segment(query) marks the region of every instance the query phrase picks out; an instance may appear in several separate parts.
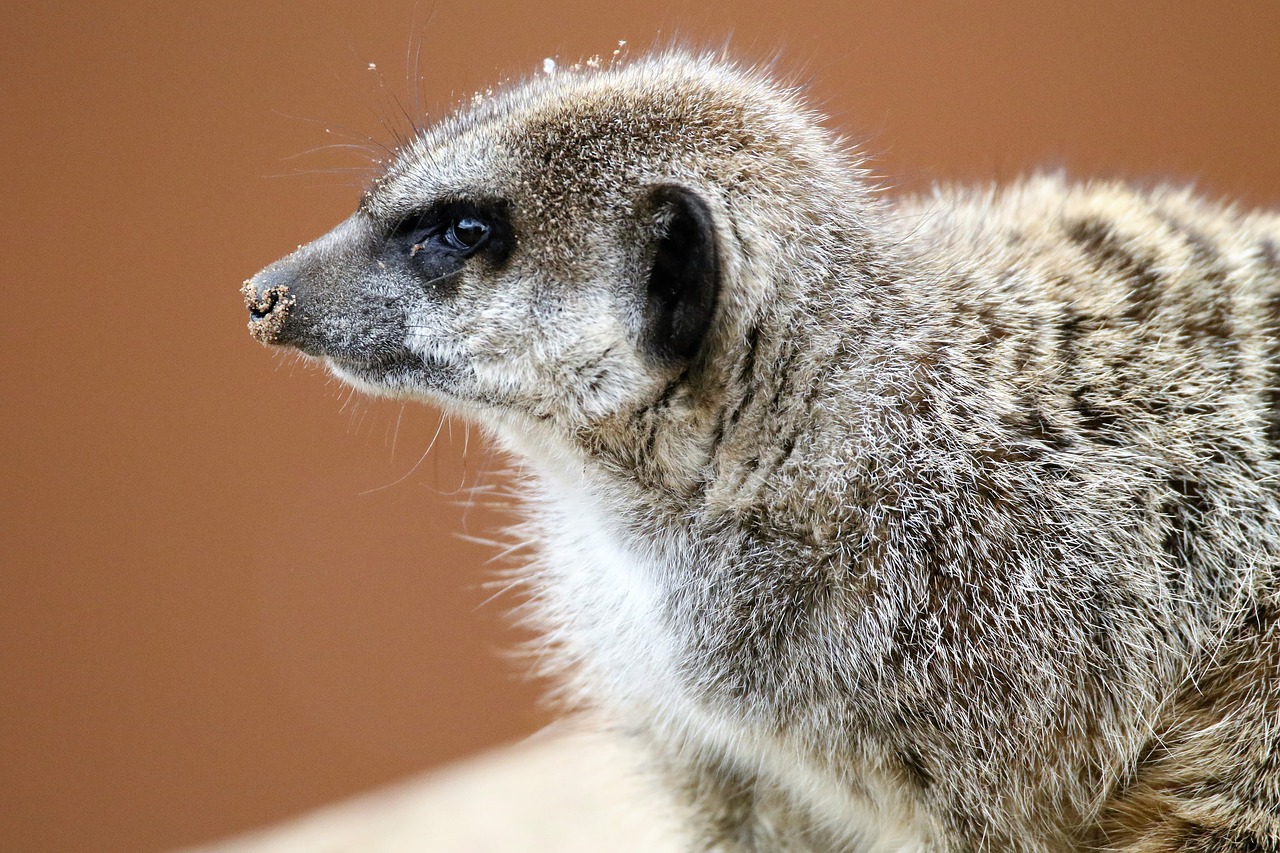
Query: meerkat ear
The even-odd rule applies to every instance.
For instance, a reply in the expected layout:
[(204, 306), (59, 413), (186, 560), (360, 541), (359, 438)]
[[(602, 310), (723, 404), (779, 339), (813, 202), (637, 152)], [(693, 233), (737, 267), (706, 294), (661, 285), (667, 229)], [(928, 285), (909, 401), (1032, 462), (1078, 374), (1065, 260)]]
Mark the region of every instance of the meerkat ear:
[(697, 353), (713, 317), (719, 287), (720, 267), (711, 212), (705, 201), (692, 190), (680, 186), (663, 184), (651, 188), (643, 207), (656, 227), (657, 237), (645, 292), (645, 347), (663, 361), (688, 361)]

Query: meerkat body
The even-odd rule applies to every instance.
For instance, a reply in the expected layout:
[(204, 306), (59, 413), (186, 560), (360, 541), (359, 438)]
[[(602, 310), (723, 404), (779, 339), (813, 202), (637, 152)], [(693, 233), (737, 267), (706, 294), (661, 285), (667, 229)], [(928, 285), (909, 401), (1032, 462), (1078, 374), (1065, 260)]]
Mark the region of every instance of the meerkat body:
[(572, 701), (601, 709), (641, 740), (692, 807), (699, 847), (726, 850), (1280, 850), (1280, 380), (1280, 218), (1225, 209), (1180, 192), (1035, 178), (998, 192), (941, 191), (898, 202), (873, 194), (855, 159), (794, 96), (759, 75), (708, 59), (673, 54), (599, 71), (556, 72), (483, 100), (423, 133), (370, 189), (355, 217), (246, 283), (255, 336), (324, 358), (339, 375), (373, 392), (429, 399), (478, 422), (528, 465), (525, 535), (540, 553), (523, 571), (544, 644), (540, 656)]

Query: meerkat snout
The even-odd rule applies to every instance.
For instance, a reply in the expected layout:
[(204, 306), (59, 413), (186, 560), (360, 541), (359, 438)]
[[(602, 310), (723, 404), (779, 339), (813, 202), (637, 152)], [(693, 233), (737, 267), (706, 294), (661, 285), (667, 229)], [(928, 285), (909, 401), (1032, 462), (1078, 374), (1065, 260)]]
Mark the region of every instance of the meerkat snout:
[(397, 362), (416, 363), (416, 359), (405, 350), (406, 313), (396, 293), (396, 276), (369, 251), (379, 238), (368, 223), (354, 216), (325, 235), (271, 265), (244, 283), (241, 291), (250, 316), (249, 332), (262, 343), (295, 348), (306, 354), (358, 369), (388, 369)]
[(1003, 190), (943, 188), (922, 199), (876, 193), (859, 158), (802, 101), (798, 90), (714, 57), (670, 53), (603, 68), (561, 69), (471, 101), (405, 146), (345, 223), (255, 276), (243, 289), (254, 337), (312, 355), (363, 390), (429, 401), (478, 424), (521, 462), (527, 521), (514, 535), (537, 551), (519, 571), (529, 593), (525, 614), (545, 638), (535, 657), (573, 703), (595, 709), (641, 741), (687, 806), (696, 847), (727, 851), (1224, 851), (1280, 849), (1280, 340), (1280, 216), (1208, 203), (1183, 190), (1031, 177)]

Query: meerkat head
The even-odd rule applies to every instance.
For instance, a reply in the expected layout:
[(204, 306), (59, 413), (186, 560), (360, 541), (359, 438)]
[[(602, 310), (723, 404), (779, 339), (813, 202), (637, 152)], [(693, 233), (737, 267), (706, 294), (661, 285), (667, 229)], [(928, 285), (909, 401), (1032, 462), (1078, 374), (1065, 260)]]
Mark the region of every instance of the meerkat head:
[(489, 423), (553, 424), (570, 436), (649, 405), (683, 381), (693, 382), (740, 340), (778, 275), (794, 270), (803, 236), (831, 218), (815, 208), (839, 195), (838, 180), (815, 167), (835, 145), (789, 93), (755, 74), (709, 59), (670, 54), (604, 70), (558, 71), (480, 99), (419, 135), (366, 193), (356, 213), (334, 230), (263, 270), (244, 286), (254, 337), (323, 359), (338, 376), (374, 393), (423, 398)]

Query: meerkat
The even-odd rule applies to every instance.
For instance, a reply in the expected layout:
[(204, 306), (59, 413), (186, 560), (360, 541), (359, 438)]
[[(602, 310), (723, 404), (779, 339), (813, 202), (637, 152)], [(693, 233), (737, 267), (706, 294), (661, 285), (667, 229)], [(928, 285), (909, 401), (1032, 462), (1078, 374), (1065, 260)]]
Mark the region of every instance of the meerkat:
[(557, 69), (473, 101), (404, 145), (346, 222), (245, 282), (252, 335), (320, 359), (339, 377), (370, 393), (429, 401), (478, 424), (524, 465), (525, 527), (539, 552), (522, 571), (546, 660), (570, 701), (598, 710), (643, 744), (688, 809), (695, 849), (730, 851), (1280, 851), (1280, 216), (1209, 203), (1181, 189), (1032, 177), (1002, 189), (939, 189), (926, 197), (894, 199), (876, 189), (858, 153), (824, 125), (795, 89), (719, 57), (669, 52), (599, 68)]

